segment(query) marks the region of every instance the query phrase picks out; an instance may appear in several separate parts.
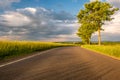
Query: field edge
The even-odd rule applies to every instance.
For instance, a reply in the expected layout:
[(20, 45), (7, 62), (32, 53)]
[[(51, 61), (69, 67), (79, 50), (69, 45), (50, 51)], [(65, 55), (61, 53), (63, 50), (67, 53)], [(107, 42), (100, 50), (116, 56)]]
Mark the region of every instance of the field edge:
[(98, 54), (99, 54), (112, 58), (116, 60), (120, 60), (120, 58), (107, 54), (104, 53), (93, 49), (87, 48), (83, 46), (81, 46), (81, 47), (90, 51), (92, 51)]

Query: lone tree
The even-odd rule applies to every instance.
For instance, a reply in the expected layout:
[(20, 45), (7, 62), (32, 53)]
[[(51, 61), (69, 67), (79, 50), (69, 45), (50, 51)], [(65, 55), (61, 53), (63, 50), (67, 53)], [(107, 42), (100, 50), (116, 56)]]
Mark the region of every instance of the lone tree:
[[(96, 31), (98, 31), (98, 44), (101, 45), (101, 31), (102, 29), (103, 31), (102, 26), (105, 22), (106, 21), (110, 21), (114, 18), (111, 18), (111, 14), (112, 16), (115, 12), (116, 10), (117, 12), (118, 8), (115, 8), (110, 4), (106, 2), (102, 2), (98, 0), (96, 0), (96, 1), (88, 3), (87, 3), (83, 6), (85, 7), (82, 11), (81, 9), (77, 16), (78, 20), (78, 21), (81, 25), (85, 23), (88, 24), (94, 24), (96, 25), (91, 25), (92, 29), (93, 29), (93, 33)], [(79, 35), (81, 35), (88, 34), (86, 32), (90, 33), (89, 32), (89, 30), (87, 31), (85, 31), (85, 34), (83, 30), (82, 34)], [(79, 34), (79, 29), (78, 32)], [(86, 27), (85, 29), (87, 29)], [(80, 37), (82, 36), (78, 36)], [(91, 34), (92, 36), (92, 33)]]

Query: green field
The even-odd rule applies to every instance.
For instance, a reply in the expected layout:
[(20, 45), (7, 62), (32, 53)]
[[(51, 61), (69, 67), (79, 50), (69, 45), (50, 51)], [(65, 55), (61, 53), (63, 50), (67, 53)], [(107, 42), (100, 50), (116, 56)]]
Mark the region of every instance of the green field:
[(73, 45), (69, 44), (64, 44), (60, 43), (46, 42), (40, 42), (34, 41), (36, 42), (32, 41), (0, 41), (0, 59), (3, 59), (14, 56), (18, 56), (24, 54), (29, 54), (33, 52), (46, 50), (49, 49), (58, 47), (71, 46)]
[(103, 42), (101, 46), (95, 45), (96, 43), (91, 44), (93, 45), (85, 45), (78, 43), (80, 44), (76, 44), (73, 42), (69, 43), (71, 42), (68, 43), (64, 42), (66, 43), (60, 42), (55, 43), (53, 42), (47, 42), (31, 41), (0, 41), (0, 60), (3, 59), (9, 58), (10, 57), (14, 57), (26, 54), (30, 54), (34, 52), (41, 51), (49, 49), (58, 47), (73, 46), (78, 46), (82, 45), (82, 47), (96, 51), (101, 53), (104, 54), (112, 56), (119, 58), (120, 58), (120, 42)]
[(84, 45), (81, 47), (85, 48), (95, 51), (99, 52), (103, 54), (108, 55), (115, 57), (120, 58), (120, 44), (114, 43), (110, 43), (112, 44), (108, 43), (110, 44), (105, 43), (107, 44), (99, 46), (97, 45)]

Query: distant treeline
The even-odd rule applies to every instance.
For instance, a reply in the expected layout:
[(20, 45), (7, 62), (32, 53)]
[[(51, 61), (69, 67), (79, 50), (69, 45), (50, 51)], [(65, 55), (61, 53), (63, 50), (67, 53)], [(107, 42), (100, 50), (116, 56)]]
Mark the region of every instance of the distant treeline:
[[(102, 41), (102, 43), (101, 41), (102, 45), (115, 45), (120, 44), (120, 41)], [(55, 42), (58, 43), (71, 44), (77, 44), (84, 45), (84, 43), (79, 41), (67, 41), (63, 42)], [(91, 42), (92, 45), (95, 45), (99, 43), (96, 41)]]

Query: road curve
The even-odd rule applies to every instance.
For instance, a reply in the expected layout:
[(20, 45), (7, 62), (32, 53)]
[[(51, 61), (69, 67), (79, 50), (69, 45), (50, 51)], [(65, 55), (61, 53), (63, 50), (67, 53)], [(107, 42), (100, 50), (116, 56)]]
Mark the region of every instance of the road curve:
[(96, 53), (79, 47), (63, 47), (61, 48), (51, 49), (43, 54), (27, 59), (11, 64), (1, 67), (0, 68), (0, 80), (120, 80), (120, 60), (116, 60), (106, 56), (99, 54)]

